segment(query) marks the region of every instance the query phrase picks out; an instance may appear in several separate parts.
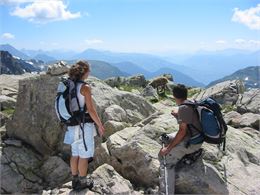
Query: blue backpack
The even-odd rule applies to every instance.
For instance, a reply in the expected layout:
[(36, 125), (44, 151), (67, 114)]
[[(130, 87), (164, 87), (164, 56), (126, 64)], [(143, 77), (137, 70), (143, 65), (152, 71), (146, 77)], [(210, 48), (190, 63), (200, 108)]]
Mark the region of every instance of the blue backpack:
[(202, 129), (197, 129), (194, 125), (190, 124), (188, 124), (188, 129), (192, 128), (198, 131), (198, 134), (194, 135), (195, 136), (191, 135), (191, 137), (188, 143), (191, 144), (196, 144), (201, 143), (204, 141), (208, 143), (215, 144), (219, 144), (217, 145), (223, 144), (223, 151), (225, 151), (226, 138), (227, 126), (223, 118), (220, 105), (212, 98), (207, 98), (202, 100), (194, 102), (184, 103), (181, 105), (186, 105), (190, 106), (194, 109), (198, 116)]

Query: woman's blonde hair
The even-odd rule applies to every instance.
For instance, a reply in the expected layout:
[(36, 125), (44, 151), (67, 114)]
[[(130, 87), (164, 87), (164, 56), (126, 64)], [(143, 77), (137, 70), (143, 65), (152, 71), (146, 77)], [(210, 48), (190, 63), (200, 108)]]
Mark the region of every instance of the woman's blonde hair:
[(74, 81), (78, 81), (81, 80), (84, 74), (90, 71), (90, 65), (87, 61), (81, 60), (76, 63), (77, 64), (72, 65), (70, 69), (68, 74), (69, 74), (70, 79)]

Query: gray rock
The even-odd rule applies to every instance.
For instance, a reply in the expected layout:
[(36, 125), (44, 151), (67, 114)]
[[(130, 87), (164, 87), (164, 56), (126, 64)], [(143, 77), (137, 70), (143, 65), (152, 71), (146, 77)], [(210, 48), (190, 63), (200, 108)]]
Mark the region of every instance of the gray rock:
[(2, 164), (0, 168), (1, 174), (1, 183), (1, 188), (4, 192), (4, 194), (7, 193), (14, 193), (21, 192), (29, 194), (34, 193), (40, 192), (42, 189), (42, 187), (36, 183), (31, 182), (25, 179), (24, 178), (21, 174), (19, 174), (16, 172), (9, 166), (5, 164), (3, 166)]
[[(52, 155), (62, 150), (64, 130), (60, 128), (59, 122), (55, 111), (54, 104), (57, 86), (60, 80), (58, 76), (44, 75), (44, 74), (20, 81), (18, 100), (15, 112), (11, 121), (7, 123), (6, 127), (8, 136), (19, 139), (31, 145), (39, 152), (44, 155)], [(87, 81), (92, 88), (93, 100), (97, 108), (97, 112), (101, 118), (103, 123), (107, 121), (109, 117), (120, 122), (126, 122), (132, 125), (142, 120), (147, 117), (155, 111), (154, 107), (142, 97), (128, 92), (123, 92), (112, 88), (104, 83), (100, 80), (92, 77)], [(119, 109), (120, 106), (122, 108), (120, 114), (117, 114), (113, 109)], [(107, 113), (103, 118), (103, 114), (107, 108)], [(111, 105), (119, 105), (115, 108)], [(118, 121), (122, 119), (124, 121)], [(111, 109), (108, 107), (112, 106)]]
[(247, 113), (246, 113), (242, 115), (234, 111), (232, 111), (224, 115), (224, 118), (227, 124), (232, 126), (236, 128), (249, 127), (255, 128), (255, 129), (259, 130), (260, 116), (259, 114)]
[(116, 132), (117, 132), (124, 129), (125, 128), (129, 126), (128, 124), (124, 122), (120, 122), (114, 121), (108, 120), (110, 121), (105, 122), (104, 127), (106, 131), (105, 132), (105, 136), (104, 134), (105, 138), (106, 138), (115, 133)]
[[(196, 163), (190, 166), (187, 166), (182, 169), (177, 169), (176, 180), (176, 193), (179, 194), (229, 194), (226, 184), (224, 180), (218, 172), (218, 171), (214, 166), (199, 159)], [(187, 189), (187, 186), (189, 186), (189, 189)]]
[(0, 90), (2, 90), (3, 94), (0, 94), (3, 95), (9, 96), (8, 94), (4, 94), (6, 92), (4, 92), (6, 88), (9, 89), (17, 91), (19, 87), (19, 81), (24, 79), (26, 78), (35, 77), (35, 74), (27, 73), (20, 75), (13, 75), (1, 74), (0, 77)]
[(134, 124), (142, 120), (147, 117), (155, 111), (155, 108), (148, 102), (142, 97), (131, 93), (117, 90), (113, 89), (99, 80), (95, 78), (89, 78), (88, 82), (92, 88), (93, 99), (95, 104), (96, 105), (99, 116), (102, 116), (102, 122), (106, 122), (106, 120), (103, 116), (105, 109), (115, 104), (119, 106), (126, 112), (127, 117), (127, 122), (131, 124)]
[(8, 139), (4, 141), (5, 144), (11, 146), (22, 147), (22, 142), (19, 140), (12, 139)]
[(203, 99), (207, 97), (213, 97), (218, 103), (222, 104), (231, 105), (235, 105), (238, 99), (239, 95), (239, 94), (243, 93), (243, 91), (244, 87), (242, 82), (238, 80), (235, 80), (231, 81), (225, 81), (223, 82), (208, 88), (200, 93), (201, 94), (196, 95), (195, 98), (197, 100)]
[(56, 156), (51, 156), (53, 157), (50, 157), (46, 160), (41, 168), (41, 172), (45, 181), (47, 182), (49, 187), (54, 187), (59, 185), (69, 180), (71, 175), (70, 174), (70, 168), (61, 158)]
[(49, 75), (36, 75), (35, 77), (31, 77), (23, 80), (20, 80), (19, 85), (19, 91), (16, 108), (16, 111), (13, 116), (12, 120), (8, 121), (6, 125), (7, 133), (9, 137), (13, 137), (21, 140), (33, 146), (36, 150), (42, 154), (51, 154), (58, 150), (59, 145), (62, 141), (62, 137), (64, 132), (60, 127), (59, 122), (56, 115), (54, 106), (54, 102), (56, 94), (56, 90), (59, 79), (58, 77), (53, 77)]
[(232, 111), (227, 113), (224, 115), (224, 119), (226, 123), (227, 124), (233, 126), (235, 126), (232, 124), (238, 125), (240, 122), (241, 118), (241, 114), (239, 114), (239, 113), (235, 111)]
[(48, 67), (46, 74), (52, 75), (55, 76), (66, 74), (68, 72), (69, 68), (64, 61), (61, 61), (57, 63)]
[[(135, 129), (129, 129), (127, 128), (109, 137), (107, 143), (107, 147), (111, 155), (115, 157), (118, 161), (120, 165), (116, 166), (114, 165), (115, 169), (121, 173), (123, 177), (129, 179), (133, 184), (137, 185), (152, 186), (156, 185), (158, 177), (158, 173), (156, 167), (158, 167), (157, 155), (158, 149), (159, 151), (160, 146), (157, 142), (145, 136), (141, 135), (128, 139), (128, 135), (135, 132), (129, 132), (129, 130), (135, 131)], [(142, 177), (145, 175), (147, 177)]]
[(16, 104), (16, 100), (15, 99), (4, 95), (0, 95), (0, 109), (3, 110), (10, 109), (14, 109)]
[(16, 99), (18, 92), (18, 90), (10, 87), (6, 87), (4, 86), (2, 87), (1, 85), (0, 90), (0, 94), (3, 95)]
[(42, 183), (42, 181), (38, 175), (39, 175), (39, 167), (41, 163), (42, 158), (31, 150), (25, 147), (19, 147), (9, 146), (3, 148), (3, 154), (5, 157), (9, 164), (14, 164), (13, 168), (15, 169), (28, 180), (32, 182), (35, 182)]
[(103, 114), (103, 120), (107, 121), (111, 120), (119, 122), (128, 122), (126, 111), (121, 107), (117, 105), (112, 105), (107, 108), (106, 108), (104, 113)]
[(36, 193), (42, 190), (42, 186), (43, 182), (41, 178), (39, 172), (39, 167), (41, 164), (41, 157), (29, 149), (24, 147), (19, 147), (9, 146), (3, 148), (3, 154), (1, 162), (1, 175), (4, 179), (2, 181), (1, 188), (3, 188), (5, 192), (12, 193), (18, 192), (29, 193)]
[(100, 193), (101, 194), (130, 194), (134, 193), (133, 187), (129, 181), (125, 179), (116, 172), (112, 166), (105, 164), (101, 166), (93, 172), (92, 177), (94, 179), (95, 183), (93, 190)]
[(147, 83), (146, 79), (145, 79), (144, 75), (140, 74), (138, 75), (132, 76), (127, 78), (126, 83), (128, 85), (136, 87), (145, 87)]
[(3, 140), (6, 135), (6, 130), (5, 126), (1, 126), (0, 129), (1, 140)]
[(142, 93), (141, 91), (142, 96), (151, 101), (158, 101), (159, 99), (159, 97), (157, 93), (156, 89), (154, 89), (151, 85), (147, 85), (143, 90)]
[[(226, 153), (220, 151), (215, 145), (207, 144), (203, 144), (204, 151), (203, 160), (198, 161), (190, 167), (188, 166), (177, 170), (176, 187), (177, 192), (182, 193), (225, 194), (229, 193), (234, 194), (240, 194), (244, 193), (248, 194), (259, 191), (259, 179), (257, 179), (251, 183), (250, 178), (259, 178), (259, 172), (260, 145), (259, 143), (260, 133), (254, 130), (250, 131), (235, 129), (229, 126), (227, 137)], [(158, 139), (162, 132), (168, 133), (178, 130), (178, 125), (175, 119), (168, 113), (156, 115), (140, 126), (127, 128), (116, 133), (110, 136), (106, 143), (102, 144), (102, 147), (98, 148), (96, 155), (99, 163), (107, 163), (113, 166), (117, 172), (118, 172), (136, 186), (154, 187), (158, 185), (158, 171), (159, 163), (157, 160), (157, 155), (161, 147)], [(141, 175), (146, 175), (145, 180)]]
[(106, 79), (104, 82), (108, 85), (113, 88), (115, 87), (119, 88), (120, 86), (121, 85), (126, 83), (126, 78), (124, 77), (113, 77)]
[(10, 117), (6, 114), (2, 112), (0, 112), (0, 127), (5, 125), (7, 121), (9, 118)]
[(239, 127), (251, 127), (257, 129), (255, 130), (259, 130), (260, 118), (260, 114), (246, 113), (242, 115), (241, 118), (240, 122)]
[[(118, 195), (123, 194), (140, 195), (142, 194), (134, 190), (132, 184), (117, 173), (113, 167), (107, 164), (103, 164), (94, 171), (91, 176), (93, 178), (94, 182), (94, 187), (91, 191), (87, 189), (80, 191), (80, 194), (88, 195), (103, 194), (116, 194)], [(62, 194), (67, 195), (65, 194), (77, 195), (78, 193), (79, 192), (72, 191), (72, 184), (73, 183), (69, 182), (63, 185), (62, 188), (58, 189), (59, 193), (57, 194)], [(45, 194), (49, 194), (53, 192), (50, 190), (45, 192)]]
[(253, 113), (260, 114), (260, 89), (251, 89), (251, 90), (244, 93), (245, 94), (240, 95), (236, 104), (237, 108), (237, 111), (240, 113), (252, 112)]

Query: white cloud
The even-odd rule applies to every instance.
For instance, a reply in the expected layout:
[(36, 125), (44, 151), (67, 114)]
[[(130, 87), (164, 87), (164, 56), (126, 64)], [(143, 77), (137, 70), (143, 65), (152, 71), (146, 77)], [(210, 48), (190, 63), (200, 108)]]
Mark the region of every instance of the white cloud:
[(241, 39), (237, 39), (234, 41), (237, 46), (241, 48), (249, 48), (253, 49), (258, 48), (260, 47), (260, 40), (249, 40)]
[(232, 21), (241, 23), (247, 26), (251, 29), (258, 30), (260, 30), (260, 4), (259, 4), (255, 7), (254, 7), (244, 10), (240, 10), (239, 8), (235, 8), (234, 11), (234, 13), (232, 17)]
[(217, 40), (216, 43), (219, 44), (225, 44), (228, 43), (224, 40)]
[(13, 34), (9, 33), (3, 33), (1, 37), (4, 39), (14, 39), (15, 37)]
[(236, 39), (235, 42), (237, 44), (245, 44), (247, 41), (243, 39)]
[(99, 44), (103, 43), (103, 40), (99, 39), (87, 39), (86, 38), (85, 43), (87, 43), (88, 45)]
[(11, 15), (20, 17), (29, 20), (30, 22), (39, 23), (46, 23), (56, 21), (67, 20), (77, 18), (81, 16), (80, 12), (74, 13), (69, 12), (71, 11), (66, 10), (68, 6), (64, 4), (62, 0), (34, 0), (33, 2), (24, 6), (25, 7), (17, 6), (11, 13)]
[(34, 0), (1, 0), (0, 3), (0, 5), (16, 5), (24, 3), (30, 3), (36, 1)]
[(249, 44), (251, 44), (255, 45), (260, 46), (260, 40), (249, 40), (249, 42), (248, 40)]

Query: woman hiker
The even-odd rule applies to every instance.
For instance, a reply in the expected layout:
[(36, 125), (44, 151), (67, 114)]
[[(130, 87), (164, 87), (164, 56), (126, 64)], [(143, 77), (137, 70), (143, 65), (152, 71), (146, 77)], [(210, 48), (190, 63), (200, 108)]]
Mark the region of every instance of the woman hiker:
[[(87, 178), (88, 161), (92, 159), (94, 155), (94, 136), (96, 136), (96, 131), (94, 123), (97, 125), (100, 137), (102, 136), (105, 130), (97, 113), (94, 105), (92, 99), (90, 86), (83, 82), (86, 78), (87, 79), (90, 73), (90, 64), (86, 61), (79, 61), (69, 69), (69, 76), (71, 80), (77, 83), (77, 95), (79, 106), (83, 109), (85, 105), (86, 110), (94, 122), (87, 122), (83, 124), (75, 126), (69, 126), (65, 135), (64, 142), (71, 144), (71, 152), (70, 165), (72, 176), (73, 176), (72, 185), (73, 190), (81, 190), (87, 188), (91, 189), (93, 186), (93, 181)], [(84, 129), (84, 133), (82, 132)]]

